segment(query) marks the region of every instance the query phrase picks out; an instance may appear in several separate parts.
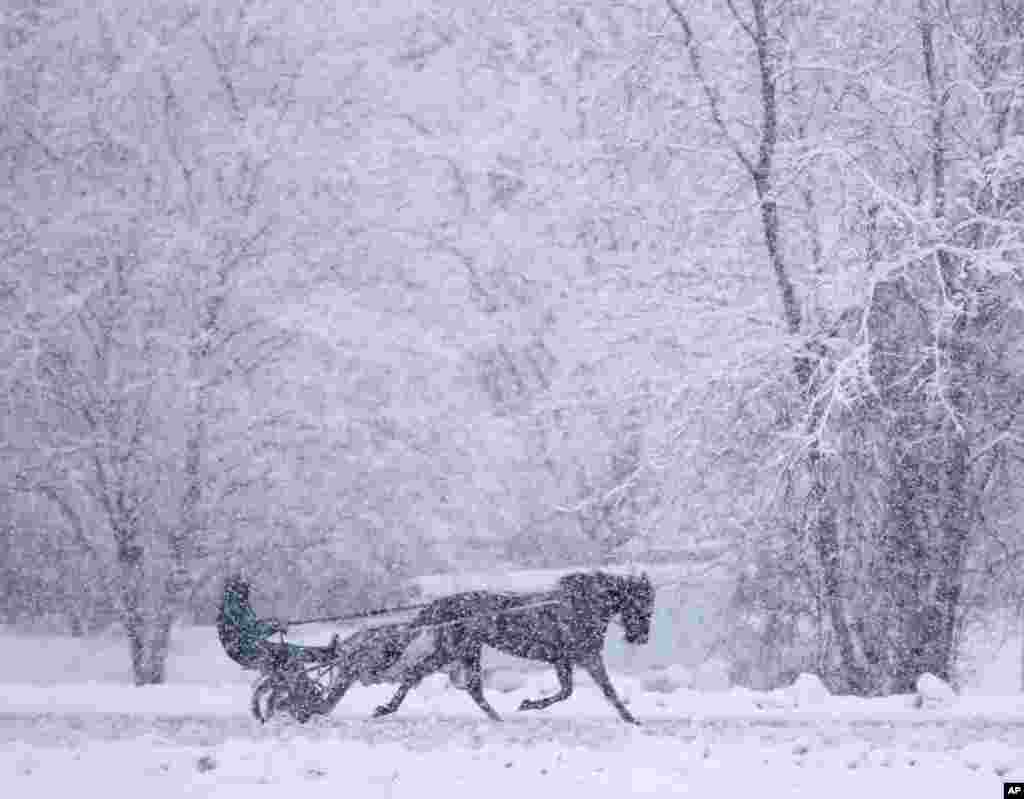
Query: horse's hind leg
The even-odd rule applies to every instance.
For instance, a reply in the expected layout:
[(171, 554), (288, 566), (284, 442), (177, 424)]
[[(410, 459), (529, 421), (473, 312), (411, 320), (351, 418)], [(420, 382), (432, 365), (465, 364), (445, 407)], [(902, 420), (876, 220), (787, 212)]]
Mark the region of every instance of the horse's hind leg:
[(428, 657), (412, 668), (409, 674), (399, 687), (393, 697), (385, 704), (377, 707), (373, 714), (375, 718), (396, 712), (411, 689), (417, 685), (427, 676), (438, 671), (454, 659), (450, 654), (439, 652)]
[(318, 704), (315, 711), (317, 714), (326, 715), (333, 711), (355, 681), (355, 676), (348, 674), (344, 674), (337, 678), (333, 686), (326, 697), (322, 698)]
[(477, 647), (473, 653), (462, 658), (462, 663), (466, 670), (467, 676), (467, 685), (466, 690), (478, 705), (488, 716), (493, 721), (502, 721), (501, 717), (488, 702), (484, 694), (481, 664), (481, 648)]
[(397, 711), (408, 693), (422, 678), (412, 680), (405, 680), (399, 687), (391, 699), (385, 704), (379, 706), (374, 710), (373, 717), (376, 718), (391, 714)]
[(639, 724), (618, 696), (607, 673), (603, 660), (599, 654), (587, 660), (582, 664), (600, 688), (606, 697), (616, 709), (623, 720), (632, 724)]
[(555, 666), (560, 685), (559, 692), (551, 696), (535, 700), (529, 699), (524, 699), (519, 706), (519, 711), (544, 709), (555, 703), (566, 700), (572, 695), (573, 685), (572, 664), (568, 662), (557, 662)]

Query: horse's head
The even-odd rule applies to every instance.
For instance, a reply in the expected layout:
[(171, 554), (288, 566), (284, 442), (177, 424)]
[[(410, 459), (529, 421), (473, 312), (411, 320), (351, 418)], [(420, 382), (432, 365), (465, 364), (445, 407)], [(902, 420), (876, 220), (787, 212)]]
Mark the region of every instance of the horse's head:
[(577, 572), (566, 575), (559, 579), (558, 584), (578, 613), (606, 623), (612, 616), (619, 615), (625, 632), (625, 640), (631, 644), (643, 644), (648, 641), (654, 604), (654, 588), (646, 574), (638, 578), (614, 575), (599, 571), (591, 572)]
[(649, 641), (651, 620), (654, 608), (655, 590), (647, 575), (643, 574), (640, 578), (632, 577), (623, 578), (619, 611), (625, 633), (626, 642), (632, 644), (645, 644)]

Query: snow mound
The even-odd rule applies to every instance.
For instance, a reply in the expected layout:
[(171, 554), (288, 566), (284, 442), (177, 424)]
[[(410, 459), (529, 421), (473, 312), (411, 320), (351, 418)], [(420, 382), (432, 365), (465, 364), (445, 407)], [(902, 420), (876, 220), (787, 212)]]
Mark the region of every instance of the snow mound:
[(738, 696), (747, 695), (757, 709), (792, 710), (799, 708), (824, 706), (831, 698), (831, 694), (818, 676), (810, 673), (801, 673), (791, 686), (770, 691), (743, 692), (734, 690), (733, 695)]
[(683, 689), (690, 689), (694, 683), (694, 675), (690, 670), (680, 664), (674, 664), (666, 668), (649, 674), (641, 680), (641, 685), (644, 690), (650, 693), (671, 694)]
[(917, 692), (913, 700), (915, 707), (926, 709), (937, 709), (949, 707), (956, 701), (956, 694), (954, 690), (949, 684), (932, 674), (924, 673), (917, 679), (916, 688)]
[(801, 673), (787, 691), (796, 707), (803, 707), (822, 704), (828, 700), (831, 695), (827, 688), (818, 676), (810, 673)]
[(728, 691), (731, 687), (731, 682), (729, 674), (729, 665), (721, 660), (714, 659), (704, 662), (696, 671), (693, 678), (693, 689), (702, 692), (713, 692)]

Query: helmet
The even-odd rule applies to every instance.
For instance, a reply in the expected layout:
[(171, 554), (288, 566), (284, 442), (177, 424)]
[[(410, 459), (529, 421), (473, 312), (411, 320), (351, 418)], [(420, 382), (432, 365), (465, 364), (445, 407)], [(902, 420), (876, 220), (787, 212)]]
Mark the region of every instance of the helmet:
[(238, 594), (244, 597), (248, 596), (250, 587), (250, 583), (243, 577), (241, 573), (236, 573), (229, 576), (225, 582), (225, 591), (230, 591)]

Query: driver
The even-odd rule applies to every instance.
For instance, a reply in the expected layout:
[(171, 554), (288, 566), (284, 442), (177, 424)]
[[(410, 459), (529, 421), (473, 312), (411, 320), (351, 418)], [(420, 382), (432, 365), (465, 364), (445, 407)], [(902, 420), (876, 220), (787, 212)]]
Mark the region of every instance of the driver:
[[(282, 621), (275, 619), (261, 620), (250, 605), (250, 584), (238, 573), (228, 578), (225, 584), (217, 623), (220, 640), (228, 655), (245, 668), (257, 668), (269, 658), (273, 659), (276, 652), (289, 645), (272, 643), (266, 640), (272, 635), (287, 632), (287, 625)], [(285, 658), (290, 653), (284, 651)]]

